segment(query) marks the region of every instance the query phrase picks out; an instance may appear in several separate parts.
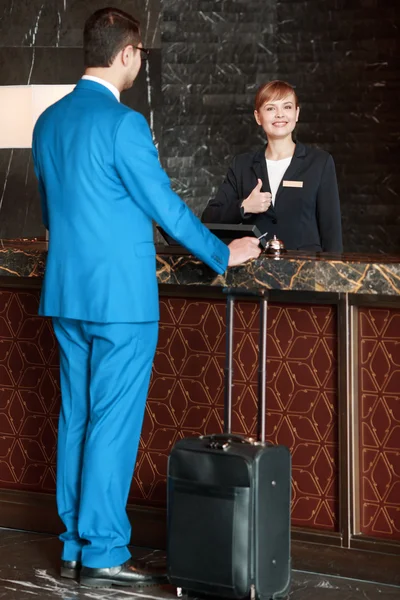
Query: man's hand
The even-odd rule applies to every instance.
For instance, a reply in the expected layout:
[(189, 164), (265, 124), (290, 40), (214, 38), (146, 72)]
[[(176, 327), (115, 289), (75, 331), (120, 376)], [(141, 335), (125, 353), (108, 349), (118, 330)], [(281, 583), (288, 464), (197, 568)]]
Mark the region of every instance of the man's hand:
[(272, 201), (272, 197), (271, 193), (267, 192), (261, 192), (262, 180), (258, 178), (258, 183), (251, 193), (242, 203), (242, 207), (245, 213), (253, 213), (257, 214), (267, 211)]
[(234, 266), (239, 265), (251, 259), (257, 258), (261, 254), (261, 249), (257, 238), (249, 237), (244, 237), (242, 238), (233, 240), (228, 246), (230, 251), (230, 255), (229, 259), (228, 266)]

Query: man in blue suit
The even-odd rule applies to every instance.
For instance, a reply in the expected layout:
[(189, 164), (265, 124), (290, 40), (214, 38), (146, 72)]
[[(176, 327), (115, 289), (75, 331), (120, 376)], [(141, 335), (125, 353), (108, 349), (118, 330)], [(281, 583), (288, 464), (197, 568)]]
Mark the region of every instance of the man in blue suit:
[(49, 249), (39, 314), (52, 317), (60, 349), (60, 368), (62, 403), (59, 424), (57, 470), (57, 506), (66, 529), (62, 535), (63, 547), (61, 574), (68, 577), (80, 576), (81, 583), (95, 587), (155, 583), (154, 575), (132, 565), (129, 560), (130, 525), (126, 513), (126, 504), (134, 468), (157, 337), (159, 311), (152, 220), (158, 222), (165, 230), (218, 273), (259, 255), (258, 241), (250, 238), (235, 241), (228, 247), (209, 232), (171, 189), (168, 177), (161, 167), (145, 117), (119, 103), (120, 92), (132, 86), (141, 66), (141, 56), (148, 52), (142, 47), (138, 21), (118, 9), (108, 8), (95, 12), (85, 23), (84, 37), (85, 73), (73, 92), (46, 110), (36, 124), (33, 140), (33, 158), (41, 194), (44, 225), (49, 231)]

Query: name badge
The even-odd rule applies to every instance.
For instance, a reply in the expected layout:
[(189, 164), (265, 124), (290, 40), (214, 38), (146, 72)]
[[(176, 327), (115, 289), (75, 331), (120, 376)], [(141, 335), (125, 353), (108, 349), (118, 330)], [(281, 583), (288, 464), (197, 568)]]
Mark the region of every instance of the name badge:
[(302, 188), (303, 186), (303, 182), (301, 181), (294, 181), (284, 180), (282, 184), (283, 186), (283, 187)]

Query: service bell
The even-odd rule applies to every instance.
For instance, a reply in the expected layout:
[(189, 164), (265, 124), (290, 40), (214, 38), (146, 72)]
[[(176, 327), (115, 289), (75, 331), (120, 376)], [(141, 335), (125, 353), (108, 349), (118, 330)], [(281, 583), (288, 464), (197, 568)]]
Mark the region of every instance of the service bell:
[(274, 237), (266, 242), (265, 252), (269, 254), (274, 254), (272, 255), (278, 256), (287, 251), (284, 246), (284, 243), (275, 236), (274, 234)]

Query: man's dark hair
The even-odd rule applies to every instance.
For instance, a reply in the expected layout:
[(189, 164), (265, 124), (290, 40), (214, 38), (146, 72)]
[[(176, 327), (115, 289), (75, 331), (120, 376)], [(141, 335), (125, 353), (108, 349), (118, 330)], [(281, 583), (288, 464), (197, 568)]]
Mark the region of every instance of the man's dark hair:
[(136, 47), (140, 41), (140, 23), (135, 18), (121, 10), (112, 7), (108, 7), (96, 11), (86, 20), (84, 28), (84, 63), (86, 68), (91, 67), (109, 67), (112, 63), (119, 52), (125, 47), (131, 44)]

